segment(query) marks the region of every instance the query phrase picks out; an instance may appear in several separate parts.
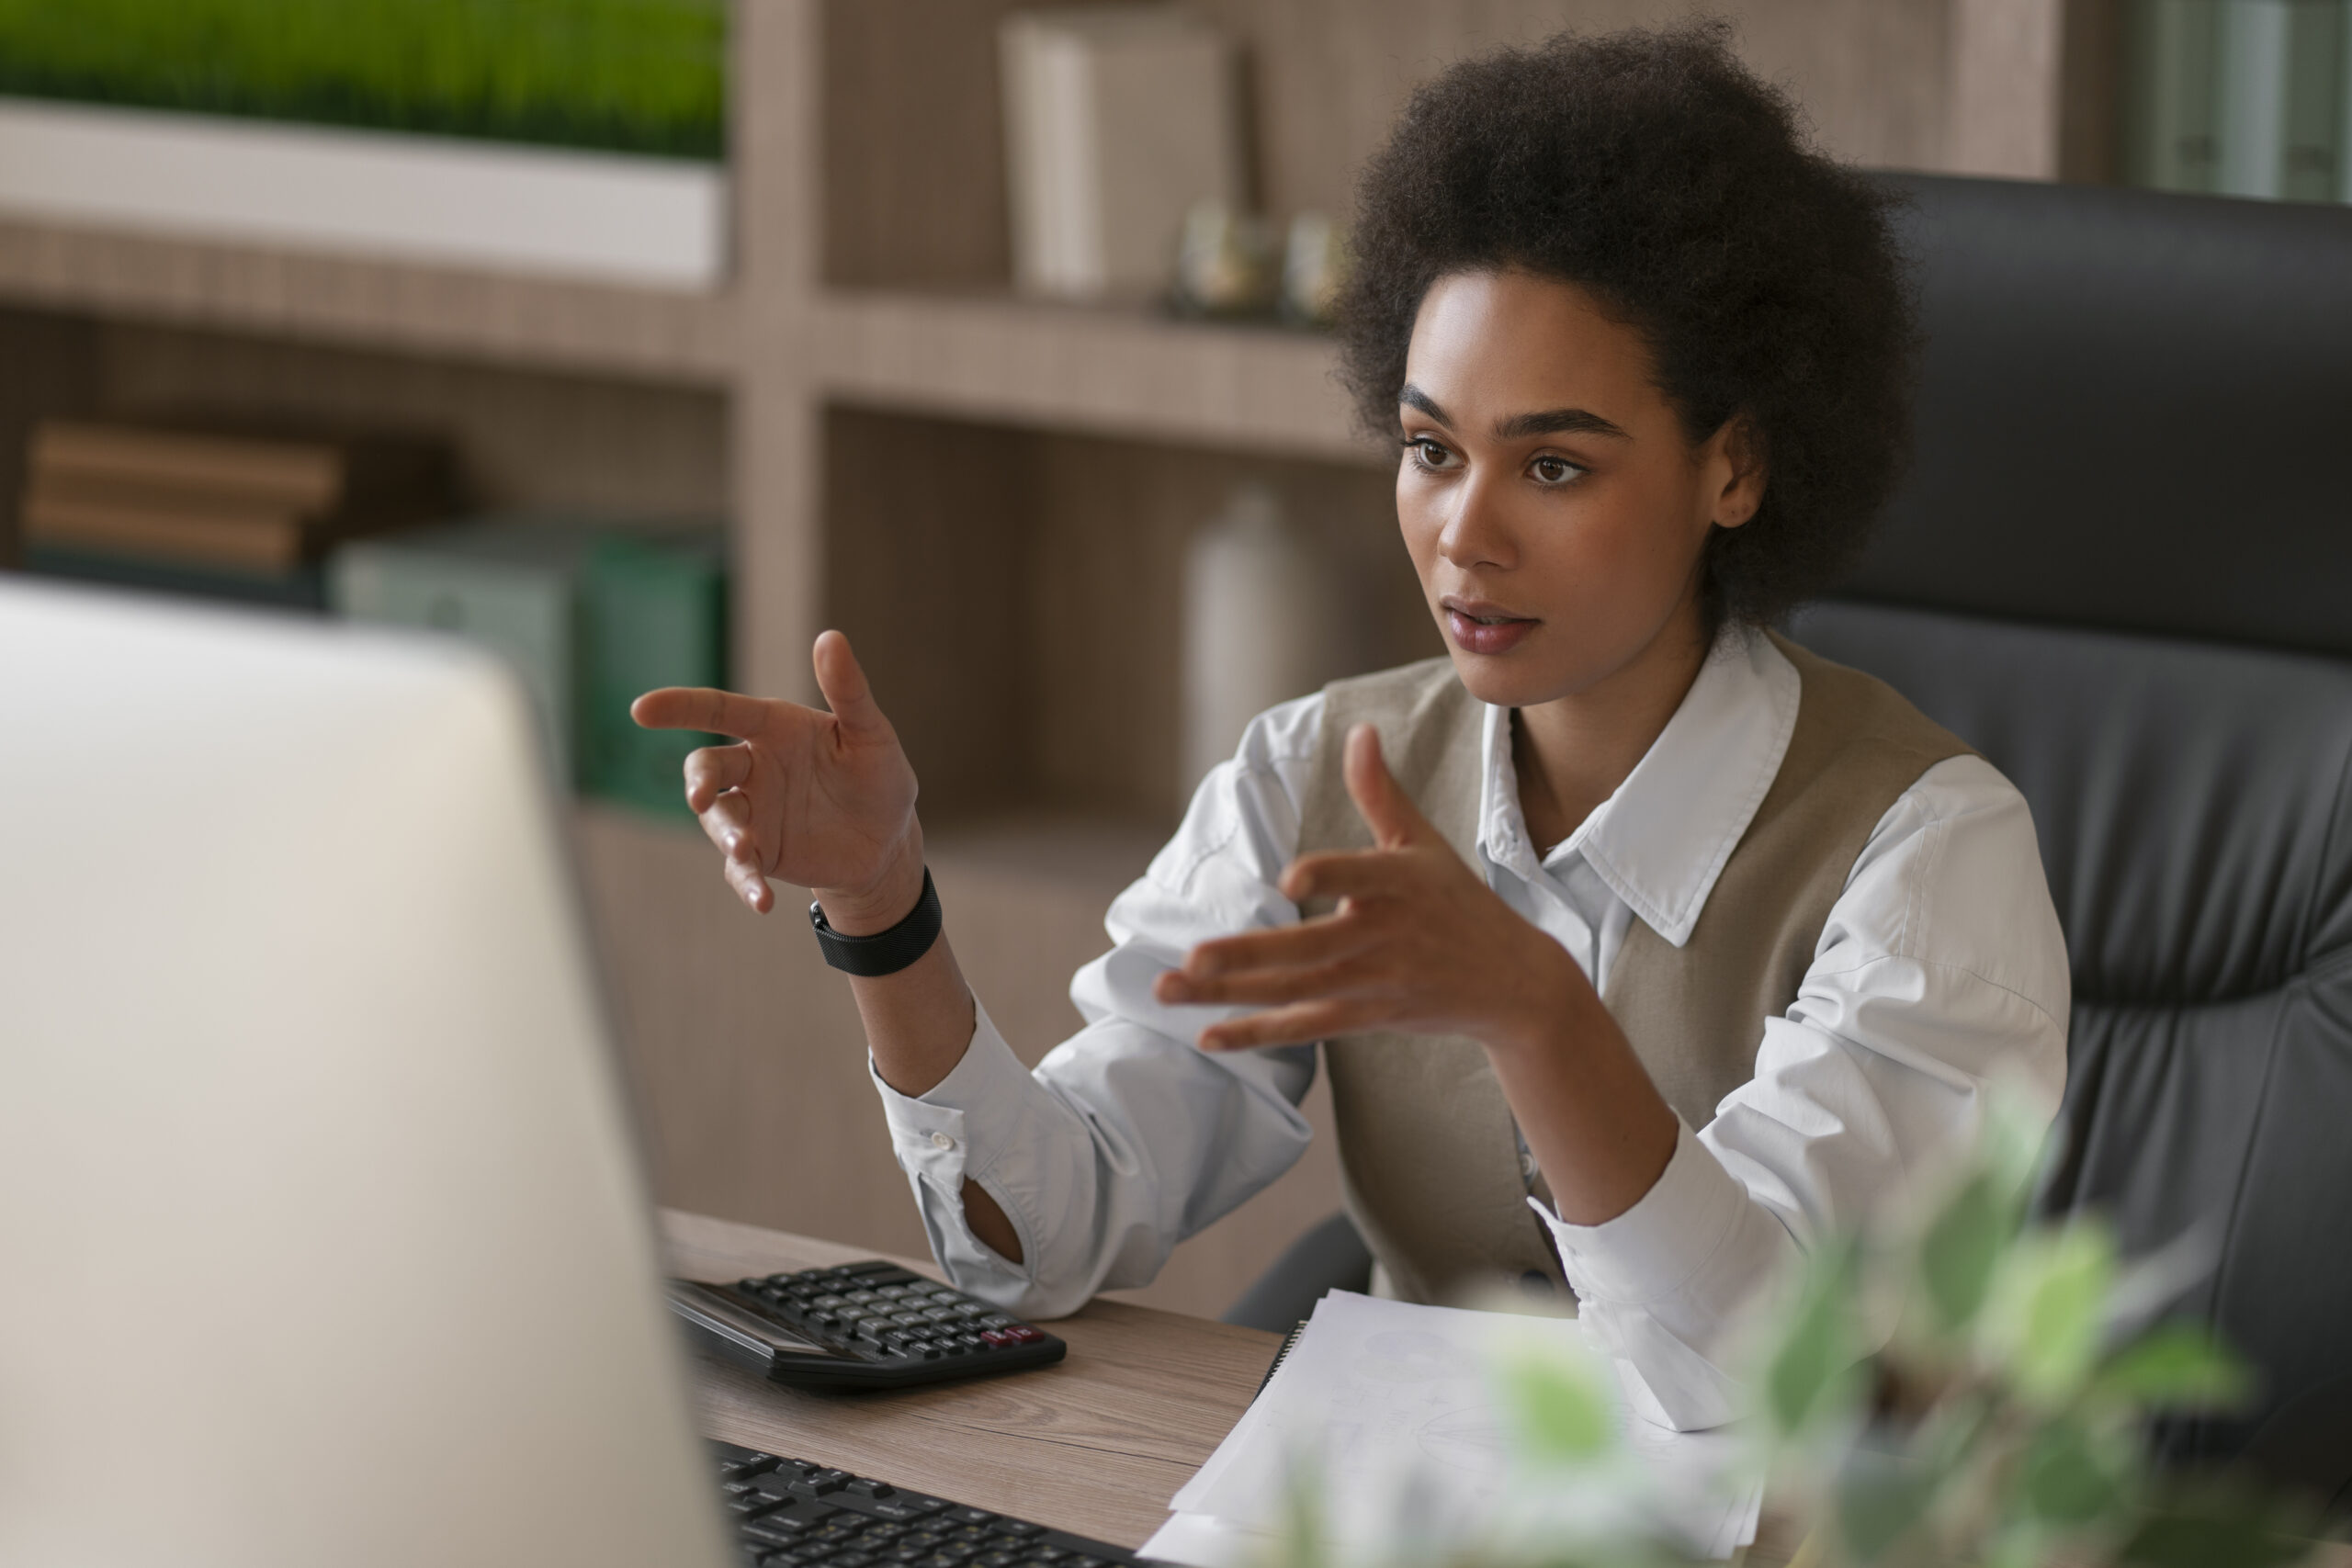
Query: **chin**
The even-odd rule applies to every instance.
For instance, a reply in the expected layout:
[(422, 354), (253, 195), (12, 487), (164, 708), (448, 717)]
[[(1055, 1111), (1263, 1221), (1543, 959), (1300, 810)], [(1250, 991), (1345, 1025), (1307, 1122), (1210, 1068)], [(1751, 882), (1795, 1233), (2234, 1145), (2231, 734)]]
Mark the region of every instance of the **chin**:
[(1485, 655), (1467, 652), (1448, 639), (1448, 649), (1458, 678), (1475, 698), (1490, 705), (1513, 708), (1543, 705), (1576, 689), (1578, 683), (1560, 671), (1544, 667), (1530, 658), (1531, 649), (1521, 649), (1504, 655)]

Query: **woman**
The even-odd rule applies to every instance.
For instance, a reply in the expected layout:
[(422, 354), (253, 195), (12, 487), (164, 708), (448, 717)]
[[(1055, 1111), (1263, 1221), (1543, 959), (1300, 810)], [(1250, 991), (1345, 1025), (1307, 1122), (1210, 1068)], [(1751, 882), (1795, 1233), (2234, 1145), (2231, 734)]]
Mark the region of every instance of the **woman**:
[(1736, 1408), (1721, 1350), (1741, 1307), (1816, 1236), (1848, 1224), (1972, 1134), (1990, 1077), (2020, 1076), (2055, 1102), (2064, 1074), (2067, 966), (2024, 802), (2000, 774), (1877, 682), (1817, 660), (1764, 630), (1852, 558), (1904, 457), (1913, 325), (1880, 190), (1805, 147), (1787, 103), (1735, 62), (1720, 27), (1555, 41), (1458, 65), (1420, 91), (1363, 181), (1342, 367), (1367, 420), (1398, 445), (1397, 522), (1449, 656), (1335, 686), (1263, 715), (1200, 788), (1177, 835), (1109, 914), (1114, 947), (1073, 981), (1086, 1029), (1025, 1072), (961, 980), (924, 873), (913, 775), (838, 633), (819, 638), (814, 661), (831, 714), (714, 693), (650, 694), (639, 717), (741, 737), (689, 760), (688, 794), (747, 904), (770, 908), (769, 876), (814, 888), (829, 957), (852, 971), (879, 1090), (939, 1258), (957, 1285), (1035, 1316), (1069, 1311), (1098, 1289), (1148, 1281), (1174, 1245), (1282, 1174), (1309, 1135), (1297, 1109), (1324, 1046), (1351, 1210), (1377, 1258), (1376, 1287), (1419, 1300), (1531, 1275), (1571, 1290), (1646, 1414), (1683, 1428), (1717, 1423)]

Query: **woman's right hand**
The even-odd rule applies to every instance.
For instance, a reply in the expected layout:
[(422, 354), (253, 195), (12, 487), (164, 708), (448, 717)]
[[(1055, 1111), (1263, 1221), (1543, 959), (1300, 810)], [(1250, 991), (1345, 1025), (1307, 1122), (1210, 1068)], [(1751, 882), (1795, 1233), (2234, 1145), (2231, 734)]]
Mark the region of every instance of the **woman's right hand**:
[(695, 729), (735, 737), (736, 744), (696, 750), (684, 762), (686, 797), (708, 837), (723, 852), (727, 881), (753, 910), (763, 913), (774, 905), (768, 876), (812, 888), (832, 927), (851, 936), (886, 929), (902, 918), (920, 897), (923, 860), (915, 807), (918, 783), (893, 729), (879, 709), (842, 633), (827, 630), (814, 643), (813, 660), (819, 688), (831, 711), (705, 688), (664, 688), (643, 694), (631, 705), (632, 717), (645, 728)]

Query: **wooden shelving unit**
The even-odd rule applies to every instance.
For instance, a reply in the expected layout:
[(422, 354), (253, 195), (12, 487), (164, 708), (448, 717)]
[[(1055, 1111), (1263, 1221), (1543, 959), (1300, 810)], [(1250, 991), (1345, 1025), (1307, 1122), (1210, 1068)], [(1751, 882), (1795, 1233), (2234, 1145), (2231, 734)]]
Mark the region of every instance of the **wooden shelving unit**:
[[(698, 295), (0, 220), (0, 491), (13, 496), (24, 425), (41, 413), (206, 400), (443, 425), (474, 456), (481, 500), (727, 509), (736, 523), (737, 683), (769, 694), (807, 695), (808, 640), (825, 624), (851, 631), (916, 759), (957, 947), (995, 1018), (1032, 1060), (1077, 1021), (1062, 994), (1069, 969), (1098, 948), (1101, 910), (1175, 818), (1176, 590), (1184, 536), (1244, 478), (1269, 484), (1360, 581), (1369, 647), (1400, 659), (1435, 649), (1393, 534), (1384, 455), (1358, 444), (1324, 342), (1311, 336), (1036, 304), (1009, 297), (992, 29), (1013, 0), (739, 0), (732, 45), (732, 278)], [(696, 833), (586, 806), (575, 835), (667, 1201), (899, 1251), (922, 1244), (867, 1085), (854, 1015), (789, 915), (754, 921), (727, 898)], [(1798, 96), (1826, 144), (1864, 163), (2034, 177), (2101, 176), (2114, 0), (1746, 0), (1730, 6), (1750, 60)], [(1677, 16), (1679, 0), (1197, 0), (1245, 42), (1252, 63), (1260, 197), (1272, 211), (1344, 208), (1350, 178), (1413, 84), (1455, 56), (1574, 26), (1610, 28)], [(1213, 1310), (1333, 1197), (1329, 1146), (1269, 1196), (1187, 1244), (1152, 1299)]]

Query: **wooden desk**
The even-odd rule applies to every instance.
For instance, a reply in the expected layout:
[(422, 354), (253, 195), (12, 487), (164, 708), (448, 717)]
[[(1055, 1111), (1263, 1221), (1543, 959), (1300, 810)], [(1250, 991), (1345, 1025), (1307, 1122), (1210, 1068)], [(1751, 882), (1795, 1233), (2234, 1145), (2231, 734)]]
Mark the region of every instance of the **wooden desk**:
[[(1132, 1548), (1139, 1545), (1166, 1520), (1166, 1501), (1218, 1445), (1253, 1396), (1280, 1341), (1273, 1334), (1099, 1300), (1051, 1326), (1070, 1347), (1065, 1361), (1046, 1370), (922, 1389), (843, 1395), (805, 1393), (778, 1386), (715, 1359), (697, 1359), (702, 1429), (709, 1436), (837, 1467)], [(873, 1256), (862, 1249), (667, 1210), (662, 1214), (673, 1273), (723, 1280)], [(907, 1267), (935, 1279), (941, 1273), (928, 1259), (899, 1258)]]
[[(1222, 1440), (1256, 1393), (1280, 1340), (1276, 1335), (1100, 1299), (1051, 1326), (1070, 1347), (1066, 1361), (1044, 1371), (908, 1391), (847, 1395), (809, 1394), (781, 1387), (712, 1358), (696, 1362), (703, 1429), (706, 1435), (841, 1468), (1132, 1548), (1141, 1545), (1167, 1518), (1166, 1502)], [(871, 1257), (858, 1248), (674, 1211), (662, 1213), (673, 1272), (691, 1278), (729, 1280)], [(1756, 1545), (1739, 1556), (1740, 1568), (1768, 1568), (1791, 1562), (1799, 1532), (1768, 1510)], [(942, 1275), (930, 1259), (895, 1259), (933, 1279)]]

